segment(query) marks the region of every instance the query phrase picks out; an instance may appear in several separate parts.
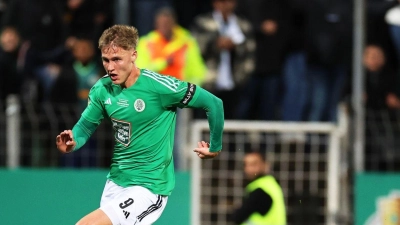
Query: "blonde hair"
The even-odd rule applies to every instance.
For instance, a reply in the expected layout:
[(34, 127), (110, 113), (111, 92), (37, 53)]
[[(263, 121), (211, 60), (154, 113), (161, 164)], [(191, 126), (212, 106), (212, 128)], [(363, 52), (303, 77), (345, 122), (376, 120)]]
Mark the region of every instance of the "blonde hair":
[(104, 31), (99, 39), (99, 43), (98, 48), (101, 49), (113, 45), (123, 48), (124, 50), (135, 49), (136, 49), (137, 44), (139, 37), (138, 31), (136, 27), (125, 25), (113, 25), (113, 26), (109, 28)]

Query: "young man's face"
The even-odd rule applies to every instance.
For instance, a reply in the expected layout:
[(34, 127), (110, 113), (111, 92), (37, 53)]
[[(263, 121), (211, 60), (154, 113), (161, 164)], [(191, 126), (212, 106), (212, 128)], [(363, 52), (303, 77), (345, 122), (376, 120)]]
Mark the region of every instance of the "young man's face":
[(131, 74), (135, 67), (135, 62), (137, 55), (137, 53), (134, 49), (126, 50), (120, 47), (114, 45), (110, 45), (105, 47), (101, 49), (103, 65), (107, 73), (114, 84), (120, 85), (124, 85), (126, 81)]
[(244, 171), (247, 179), (252, 180), (261, 175), (263, 175), (267, 173), (268, 172), (267, 170), (269, 169), (267, 164), (263, 161), (259, 155), (257, 154), (249, 153), (251, 154), (247, 154), (244, 158)]

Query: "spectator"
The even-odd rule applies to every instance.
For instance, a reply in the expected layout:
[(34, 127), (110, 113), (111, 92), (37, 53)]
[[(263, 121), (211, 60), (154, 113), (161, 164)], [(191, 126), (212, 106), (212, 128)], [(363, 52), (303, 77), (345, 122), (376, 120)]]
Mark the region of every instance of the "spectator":
[(287, 54), (283, 66), (283, 80), (282, 119), (284, 121), (303, 121), (307, 105), (307, 91), (309, 83), (307, 73), (307, 57), (305, 49), (305, 36), (306, 16), (305, 7), (302, 0), (291, 0), (288, 9), (290, 12), (290, 28), (288, 46)]
[(2, 31), (0, 37), (0, 66), (2, 73), (0, 76), (0, 101), (5, 101), (7, 95), (12, 94), (20, 94), (21, 83), (22, 77), (22, 71), (21, 67), (23, 63), (24, 53), (24, 49), (27, 49), (22, 46), (22, 40), (17, 30), (11, 27), (5, 27)]
[[(241, 119), (250, 119), (250, 112), (258, 112), (255, 116), (265, 120), (272, 120), (277, 119), (276, 113), (280, 104), (280, 95), (282, 84), (282, 70), (283, 62), (288, 44), (289, 20), (290, 11), (288, 6), (286, 0), (271, 0), (267, 1), (261, 0), (241, 0), (239, 6), (240, 12), (247, 18), (249, 18), (254, 29), (255, 38), (257, 47), (255, 51), (255, 70), (242, 95), (242, 99), (239, 104), (238, 109), (238, 117)], [(254, 110), (253, 107), (258, 107), (258, 110)]]
[(365, 161), (365, 167), (370, 170), (381, 171), (394, 169), (398, 168), (394, 166), (399, 158), (398, 151), (399, 147), (399, 143), (395, 137), (398, 136), (399, 129), (396, 125), (398, 122), (398, 111), (400, 108), (400, 101), (395, 92), (396, 85), (395, 81), (395, 75), (391, 67), (387, 65), (386, 54), (381, 46), (374, 44), (370, 44), (364, 49), (363, 63), (366, 71), (364, 100), (367, 108), (365, 120), (365, 133), (366, 137), (365, 150), (366, 158), (373, 159)]
[(252, 35), (251, 24), (246, 20), (234, 14), (236, 4), (236, 0), (213, 0), (212, 3), (214, 11), (209, 13), (199, 15), (195, 20), (192, 29), (192, 33), (196, 38), (199, 44), (202, 55), (206, 63), (208, 70), (203, 87), (224, 101), (224, 106), (225, 118), (230, 119), (234, 118), (234, 111), (238, 105), (237, 100), (239, 96), (239, 91), (247, 80), (254, 68), (254, 59), (255, 43)]
[(394, 109), (400, 109), (400, 102), (399, 98), (395, 95), (395, 76), (393, 72), (386, 64), (386, 59), (385, 54), (383, 50), (380, 46), (374, 45), (368, 45), (365, 49), (364, 54), (363, 61), (366, 71), (366, 91), (365, 96), (366, 104), (367, 108), (372, 109), (383, 109), (387, 108)]
[(312, 0), (308, 5), (306, 24), (306, 46), (308, 62), (307, 68), (310, 79), (311, 90), (310, 97), (310, 111), (307, 117), (309, 121), (331, 121), (333, 122), (337, 120), (337, 107), (343, 93), (342, 89), (345, 83), (349, 68), (351, 52), (352, 36), (352, 2), (347, 0), (338, 0), (334, 1), (322, 0)]
[(66, 0), (66, 9), (64, 13), (63, 19), (66, 27), (66, 35), (67, 39), (66, 42), (67, 46), (72, 46), (75, 39), (79, 36), (84, 36), (89, 38), (94, 42), (97, 40), (105, 26), (110, 18), (111, 12), (104, 7), (105, 6), (111, 7), (110, 1), (100, 0)]
[(205, 75), (206, 69), (197, 42), (187, 30), (176, 24), (175, 15), (171, 8), (162, 8), (157, 13), (155, 17), (155, 30), (140, 38), (137, 49), (138, 53), (140, 56), (136, 62), (139, 68), (147, 68), (161, 74), (174, 76), (179, 79), (199, 85), (201, 85)]
[[(51, 101), (57, 115), (62, 115), (69, 114), (72, 119), (81, 114), (76, 112), (76, 105), (80, 113), (85, 109), (88, 103), (88, 95), (90, 90), (100, 77), (101, 75), (106, 73), (100, 64), (95, 58), (95, 45), (91, 38), (77, 38), (72, 48), (73, 61), (66, 63), (62, 68), (52, 88)], [(96, 152), (97, 140), (95, 139), (89, 141), (84, 147), (86, 151), (77, 152), (77, 154), (60, 155), (60, 166), (67, 167), (92, 167), (96, 166)], [(57, 125), (63, 129), (66, 127), (71, 126), (61, 119)], [(67, 105), (69, 107), (63, 107)]]
[[(31, 44), (26, 56), (24, 72), (24, 78), (37, 80), (43, 89), (43, 93), (38, 96), (47, 98), (54, 80), (59, 70), (59, 66), (63, 61), (66, 51), (63, 38), (64, 30), (62, 19), (62, 5), (60, 0), (13, 0), (10, 3), (7, 11), (2, 19), (3, 26), (10, 26), (15, 27), (20, 34), (22, 38)], [(30, 95), (28, 101), (32, 101)]]
[(283, 193), (280, 186), (276, 180), (270, 173), (270, 166), (268, 162), (266, 162), (265, 157), (259, 152), (250, 152), (245, 155), (244, 160), (244, 170), (246, 177), (250, 182), (246, 187), (246, 196), (241, 206), (235, 210), (232, 216), (235, 224), (248, 224), (259, 225), (263, 224), (280, 225), (286, 225), (286, 212)]
[(132, 13), (131, 23), (139, 30), (141, 34), (139, 35), (145, 35), (151, 31), (152, 29), (153, 31), (154, 23), (154, 16), (159, 9), (162, 8), (167, 7), (171, 7), (171, 0), (132, 0), (130, 5)]
[[(305, 37), (306, 25), (306, 6), (302, 0), (290, 0), (290, 3), (287, 9), (290, 15), (290, 22), (289, 24), (290, 28), (287, 52), (283, 65), (282, 77), (283, 89), (282, 98), (281, 119), (284, 121), (303, 121), (307, 112), (309, 78), (307, 68), (307, 57), (305, 45), (306, 41)], [(285, 143), (303, 143), (305, 140), (305, 135), (301, 133), (290, 133), (281, 133), (281, 140)]]
[(74, 60), (70, 63), (66, 63), (63, 67), (52, 89), (51, 99), (53, 103), (65, 103), (74, 104), (78, 103), (82, 110), (86, 107), (89, 91), (94, 84), (100, 77), (100, 75), (105, 73), (97, 60), (95, 60), (95, 47), (93, 41), (90, 39), (81, 38), (76, 40), (72, 48), (72, 52)]

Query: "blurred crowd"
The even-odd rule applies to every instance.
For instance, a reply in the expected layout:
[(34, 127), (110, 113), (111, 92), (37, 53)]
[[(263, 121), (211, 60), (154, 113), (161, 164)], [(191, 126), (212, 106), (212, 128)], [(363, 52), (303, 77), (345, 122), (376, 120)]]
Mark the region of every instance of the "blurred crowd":
[[(224, 102), (226, 119), (301, 121), (336, 121), (338, 103), (349, 98), (352, 77), (353, 9), (352, 0), (309, 0), (306, 5), (302, 0), (130, 0), (127, 22), (139, 29), (140, 38), (137, 50), (139, 55), (137, 65), (166, 75), (170, 75), (199, 85), (221, 98)], [(117, 21), (119, 1), (103, 0), (0, 0), (1, 29), (0, 42), (0, 101), (12, 93), (20, 94), (22, 102), (45, 102), (77, 104), (83, 108), (86, 104), (89, 90), (96, 80), (105, 74), (96, 43), (102, 31)], [(363, 63), (366, 72), (364, 101), (367, 107), (374, 109), (400, 109), (400, 0), (367, 0), (367, 37)], [(205, 118), (203, 114), (195, 112), (195, 118)]]

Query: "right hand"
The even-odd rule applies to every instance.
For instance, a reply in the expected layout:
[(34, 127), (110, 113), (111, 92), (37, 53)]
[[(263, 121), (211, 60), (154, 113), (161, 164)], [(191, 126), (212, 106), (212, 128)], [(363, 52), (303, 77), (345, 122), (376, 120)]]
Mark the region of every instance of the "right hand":
[(73, 138), (73, 135), (72, 130), (65, 130), (58, 135), (57, 134), (56, 141), (56, 145), (60, 152), (64, 153), (68, 153), (75, 149), (76, 143)]
[(193, 150), (198, 156), (199, 158), (204, 159), (208, 159), (213, 158), (219, 155), (220, 151), (216, 152), (210, 152), (209, 150), (210, 144), (204, 141), (200, 141), (202, 142), (198, 142), (198, 147)]

